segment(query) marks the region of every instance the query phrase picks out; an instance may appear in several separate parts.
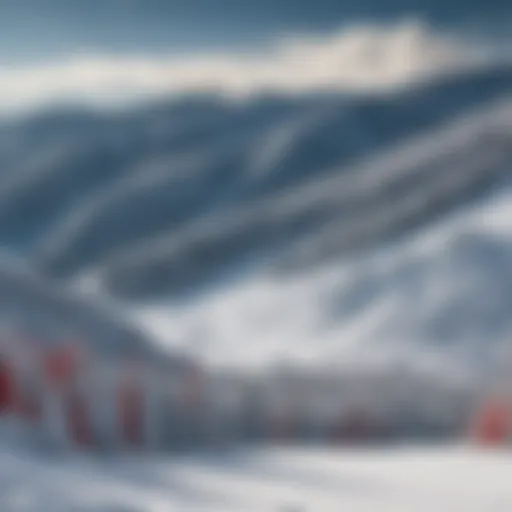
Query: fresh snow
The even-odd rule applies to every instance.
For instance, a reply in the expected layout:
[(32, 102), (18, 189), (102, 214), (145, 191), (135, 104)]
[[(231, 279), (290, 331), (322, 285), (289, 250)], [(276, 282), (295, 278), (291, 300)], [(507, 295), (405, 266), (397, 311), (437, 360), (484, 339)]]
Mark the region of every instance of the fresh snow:
[(0, 510), (7, 512), (49, 511), (146, 512), (188, 511), (327, 512), (332, 511), (371, 512), (509, 512), (512, 508), (512, 488), (510, 484), (511, 454), (506, 452), (489, 452), (461, 446), (445, 448), (405, 447), (395, 449), (367, 449), (264, 448), (219, 454), (163, 457), (144, 459), (131, 456), (100, 458), (74, 454), (66, 455), (30, 454), (3, 448), (0, 455)]

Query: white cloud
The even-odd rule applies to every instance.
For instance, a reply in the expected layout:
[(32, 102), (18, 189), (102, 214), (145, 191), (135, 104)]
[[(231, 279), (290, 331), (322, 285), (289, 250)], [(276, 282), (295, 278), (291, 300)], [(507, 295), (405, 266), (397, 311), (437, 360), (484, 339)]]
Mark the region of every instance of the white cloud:
[(404, 22), (393, 26), (362, 25), (341, 30), (328, 36), (287, 38), (265, 52), (255, 55), (218, 54), (161, 58), (90, 56), (74, 57), (62, 62), (25, 67), (0, 67), (0, 110), (14, 110), (55, 101), (68, 100), (119, 102), (150, 96), (197, 91), (217, 91), (223, 94), (241, 96), (267, 89), (292, 93), (319, 89), (364, 90), (380, 90), (466, 66), (481, 63), (487, 56), (485, 51), (447, 36), (435, 33), (417, 22)]

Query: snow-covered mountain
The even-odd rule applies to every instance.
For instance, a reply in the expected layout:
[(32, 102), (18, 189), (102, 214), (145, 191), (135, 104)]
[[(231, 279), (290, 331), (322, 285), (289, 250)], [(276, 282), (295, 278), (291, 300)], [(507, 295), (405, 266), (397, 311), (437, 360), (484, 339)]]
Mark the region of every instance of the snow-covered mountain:
[[(4, 118), (0, 124), (0, 242), (4, 255), (0, 276), (3, 281), (2, 318), (15, 314), (33, 330), (86, 338), (105, 353), (118, 354), (122, 346), (143, 347), (157, 356), (173, 348), (222, 366), (271, 365), (280, 362), (342, 366), (395, 360), (437, 365), (452, 372), (462, 368), (485, 369), (511, 337), (510, 166), (512, 159), (512, 67), (504, 52), (489, 54), (407, 24), (394, 31), (355, 29), (323, 43), (308, 42), (300, 50), (326, 56), (325, 66), (340, 62), (344, 68), (326, 76), (316, 67), (309, 83), (296, 46), (282, 48), (248, 77), (260, 86), (234, 96), (221, 75), (210, 76), (214, 91), (194, 92), (109, 108), (104, 106), (53, 106)], [(279, 77), (278, 70), (294, 71), (301, 86), (292, 94)], [(371, 67), (371, 53), (380, 50), (382, 68)], [(48, 76), (66, 78), (65, 69), (55, 68)], [(357, 69), (347, 67), (352, 55), (359, 62)], [(228, 72), (235, 61), (227, 60), (223, 69)], [(109, 68), (105, 62), (98, 69), (99, 76)], [(147, 80), (161, 68), (155, 63)], [(364, 74), (372, 69), (382, 80)], [(15, 86), (18, 76), (5, 75)]]

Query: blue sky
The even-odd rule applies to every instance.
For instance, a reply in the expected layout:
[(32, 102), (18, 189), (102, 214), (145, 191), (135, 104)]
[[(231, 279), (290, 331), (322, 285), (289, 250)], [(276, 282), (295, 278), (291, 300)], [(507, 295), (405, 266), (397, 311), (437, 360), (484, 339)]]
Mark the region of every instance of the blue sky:
[(122, 103), (157, 96), (208, 91), (237, 97), (264, 91), (293, 93), (318, 90), (371, 91), (402, 85), (434, 75), (487, 61), (489, 41), (468, 36), (468, 27), (492, 35), (493, 52), (500, 26), (510, 51), (512, 1), (506, 0), (321, 0), (0, 0), (0, 114), (50, 103), (94, 101)]
[(258, 45), (286, 33), (322, 33), (350, 23), (355, 20), (389, 20), (412, 15), (439, 24), (463, 20), (467, 22), (483, 23), (487, 20), (507, 18), (512, 11), (511, 0), (464, 0), (208, 0), (0, 0), (0, 63), (53, 59), (76, 53), (168, 54), (172, 52), (179, 53), (208, 49), (230, 49)]

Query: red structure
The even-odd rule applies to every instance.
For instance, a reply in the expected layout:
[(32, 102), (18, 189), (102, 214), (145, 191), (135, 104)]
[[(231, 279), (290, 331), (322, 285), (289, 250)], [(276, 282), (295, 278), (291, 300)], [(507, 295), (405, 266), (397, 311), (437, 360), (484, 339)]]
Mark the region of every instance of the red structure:
[(477, 413), (471, 431), (472, 438), (479, 444), (487, 446), (496, 446), (505, 444), (510, 438), (512, 430), (512, 420), (511, 409), (508, 404), (496, 400), (491, 402), (484, 404)]
[(44, 356), (44, 367), (46, 377), (51, 384), (57, 387), (64, 386), (74, 379), (78, 371), (80, 364), (80, 353), (76, 345), (66, 345)]
[(67, 344), (44, 356), (44, 372), (51, 388), (57, 390), (62, 397), (63, 401), (62, 405), (66, 419), (67, 427), (71, 440), (78, 446), (92, 446), (94, 442), (93, 430), (91, 420), (91, 413), (86, 393), (80, 385), (80, 375), (83, 369), (84, 361), (79, 347), (75, 344)]
[(4, 360), (0, 360), (0, 414), (13, 411), (15, 402), (15, 384), (12, 369)]

